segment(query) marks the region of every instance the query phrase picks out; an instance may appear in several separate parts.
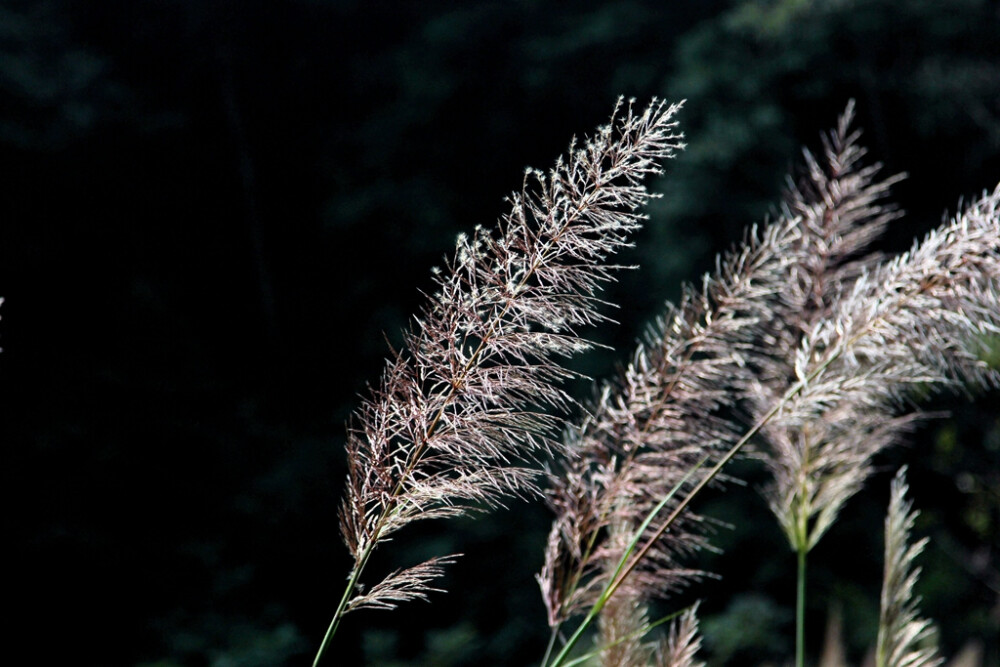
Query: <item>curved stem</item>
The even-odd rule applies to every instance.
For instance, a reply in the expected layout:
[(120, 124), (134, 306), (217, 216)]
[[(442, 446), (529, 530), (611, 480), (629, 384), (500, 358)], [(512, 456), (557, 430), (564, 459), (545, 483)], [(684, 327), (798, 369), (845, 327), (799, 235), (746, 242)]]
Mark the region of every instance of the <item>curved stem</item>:
[(357, 578), (357, 569), (349, 582), (343, 594), (337, 609), (326, 632), (313, 662), (313, 667), (317, 667), (323, 655), (330, 640), (335, 633), (342, 617), (349, 598)]

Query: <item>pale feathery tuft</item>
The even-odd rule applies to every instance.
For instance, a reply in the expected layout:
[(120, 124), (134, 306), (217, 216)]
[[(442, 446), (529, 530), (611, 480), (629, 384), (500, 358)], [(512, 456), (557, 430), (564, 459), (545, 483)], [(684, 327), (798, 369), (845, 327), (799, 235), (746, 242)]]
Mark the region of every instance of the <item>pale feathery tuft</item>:
[[(750, 381), (756, 350), (757, 325), (779, 285), (788, 251), (798, 234), (796, 219), (783, 217), (761, 231), (751, 230), (744, 245), (718, 260), (715, 274), (705, 277), (701, 289), (687, 289), (679, 305), (670, 305), (650, 330), (617, 381), (606, 386), (579, 427), (571, 428), (565, 437), (572, 457), (550, 474), (549, 502), (556, 516), (549, 538), (544, 567), (538, 578), (552, 628), (592, 606), (609, 580), (635, 529), (655, 507), (708, 454), (710, 466), (741, 434), (731, 415), (739, 389)], [(657, 541), (616, 593), (641, 601), (668, 596), (702, 573), (680, 564), (683, 557), (704, 546), (705, 519), (685, 511), (667, 534)], [(664, 509), (664, 515), (672, 511), (699, 478), (694, 475)]]
[[(797, 182), (790, 180), (784, 200), (785, 209), (799, 216), (801, 234), (793, 250), (782, 290), (774, 303), (771, 316), (762, 323), (761, 343), (771, 351), (761, 356), (763, 362), (756, 381), (750, 384), (748, 394), (758, 416), (765, 414), (797, 380), (795, 364), (796, 354), (808, 332), (824, 319), (830, 317), (837, 302), (865, 272), (876, 266), (880, 256), (867, 250), (871, 242), (880, 236), (889, 222), (900, 215), (896, 209), (885, 201), (891, 186), (902, 178), (902, 174), (879, 180), (881, 164), (864, 165), (867, 152), (859, 143), (861, 132), (853, 129), (854, 103), (852, 99), (839, 119), (835, 129), (822, 137), (823, 151), (819, 158), (804, 148), (805, 170)], [(837, 441), (823, 440), (822, 424), (808, 424), (801, 428), (772, 421), (761, 429), (768, 445), (763, 456), (775, 479), (767, 493), (771, 506), (794, 549), (803, 538), (800, 534), (803, 521), (815, 520), (815, 540), (823, 533), (833, 512), (822, 513), (846, 493), (832, 478), (842, 458), (851, 455), (855, 440)], [(887, 445), (908, 422), (887, 420), (880, 431), (864, 433), (872, 449)]]
[[(604, 262), (624, 246), (645, 217), (639, 210), (652, 195), (642, 181), (662, 170), (660, 163), (683, 147), (674, 117), (681, 106), (654, 100), (643, 112), (620, 100), (609, 124), (581, 144), (574, 143), (549, 173), (527, 170), (522, 190), (508, 197), (511, 208), (493, 231), (481, 228), (459, 237), (454, 258), (433, 274), (437, 289), (405, 335), (403, 348), (389, 359), (380, 384), (354, 415), (348, 433), (348, 483), (340, 514), (341, 533), (355, 560), (354, 581), (374, 548), (402, 527), (417, 520), (462, 515), (474, 508), (498, 506), (509, 497), (537, 493), (537, 471), (529, 465), (561, 446), (551, 437), (563, 423), (557, 415), (573, 403), (558, 385), (573, 374), (555, 360), (589, 348), (577, 330), (605, 319), (597, 293), (618, 268)], [(355, 590), (352, 608), (385, 606), (422, 596), (447, 560), (437, 560), (391, 576), (362, 595)]]
[(908, 487), (905, 480), (906, 467), (900, 469), (892, 482), (889, 508), (885, 520), (885, 561), (878, 636), (876, 650), (876, 667), (936, 667), (944, 662), (937, 652), (933, 624), (928, 620), (919, 618), (919, 599), (913, 595), (921, 569), (914, 567), (914, 562), (926, 546), (928, 538), (910, 544), (910, 534), (919, 513), (912, 509), (912, 502), (906, 498)]
[[(899, 176), (878, 180), (880, 165), (864, 166), (858, 133), (851, 130), (854, 105), (849, 105), (818, 159), (806, 152), (807, 177), (789, 191), (779, 218), (718, 263), (717, 270), (658, 321), (617, 380), (605, 386), (581, 424), (566, 433), (571, 458), (551, 472), (549, 502), (556, 513), (539, 582), (552, 628), (592, 607), (608, 585), (630, 539), (626, 539), (694, 466), (705, 458), (707, 468), (759, 430), (771, 445), (764, 456), (775, 477), (769, 500), (793, 544), (805, 518), (808, 547), (816, 543), (869, 473), (871, 456), (898, 438), (917, 417), (895, 412), (917, 387), (997, 384), (997, 374), (979, 359), (986, 336), (1000, 331), (1000, 186), (900, 256), (886, 262), (867, 246), (898, 213), (883, 200)], [(686, 509), (616, 589), (624, 602), (612, 611), (624, 622), (650, 598), (666, 597), (700, 573), (680, 565), (683, 556), (705, 545), (703, 520)], [(748, 432), (734, 422), (743, 398), (749, 399), (756, 422)], [(664, 510), (666, 516), (699, 480), (696, 474)]]
[[(552, 627), (593, 605), (629, 541), (611, 539), (610, 526), (633, 531), (664, 496), (704, 457), (706, 471), (744, 433), (737, 420), (741, 397), (749, 396), (762, 415), (795, 378), (791, 360), (805, 331), (830, 312), (830, 301), (876, 263), (878, 257), (861, 251), (898, 214), (881, 200), (899, 176), (877, 181), (880, 165), (862, 166), (865, 150), (858, 145), (859, 133), (852, 130), (853, 104), (849, 104), (834, 131), (825, 139), (822, 159), (804, 150), (805, 177), (789, 189), (777, 220), (760, 231), (753, 228), (742, 246), (717, 261), (715, 274), (706, 275), (700, 290), (686, 289), (679, 306), (670, 305), (635, 351), (630, 364), (616, 381), (607, 385), (580, 426), (568, 432), (567, 441), (575, 457), (551, 475), (550, 503), (556, 515), (539, 580)], [(665, 598), (701, 573), (680, 564), (681, 558), (704, 545), (704, 520), (686, 509), (622, 586), (635, 588), (630, 597)], [(663, 511), (667, 515), (699, 480), (695, 475)]]
[(662, 641), (656, 657), (656, 667), (704, 667), (704, 663), (696, 659), (697, 652), (701, 649), (701, 638), (698, 632), (697, 610), (698, 604), (684, 611), (679, 619), (673, 623), (667, 637)]
[(366, 593), (358, 595), (352, 599), (348, 607), (348, 611), (361, 608), (367, 608), (388, 610), (395, 609), (400, 603), (416, 600), (426, 601), (428, 593), (444, 591), (434, 587), (431, 582), (444, 575), (444, 567), (455, 562), (456, 555), (452, 556), (435, 558), (407, 569), (394, 571)]
[(774, 405), (778, 409), (766, 431), (774, 451), (768, 461), (774, 475), (770, 503), (790, 540), (808, 522), (805, 548), (811, 548), (833, 522), (842, 505), (858, 490), (870, 472), (872, 456), (899, 437), (915, 417), (911, 414), (895, 415), (920, 391), (999, 385), (1000, 375), (982, 359), (989, 339), (1000, 331), (1000, 185), (914, 245), (911, 250), (862, 274), (833, 305), (830, 316), (818, 321), (805, 334), (792, 359), (794, 383)]

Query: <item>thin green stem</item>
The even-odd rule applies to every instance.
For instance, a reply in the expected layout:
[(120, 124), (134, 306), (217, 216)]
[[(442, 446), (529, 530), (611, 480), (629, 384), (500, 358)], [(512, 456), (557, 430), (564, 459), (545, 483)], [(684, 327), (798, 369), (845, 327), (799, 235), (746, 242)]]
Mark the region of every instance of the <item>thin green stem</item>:
[[(573, 634), (565, 644), (553, 662), (551, 667), (559, 667), (567, 659), (568, 655), (590, 624), (597, 616), (617, 589), (627, 572), (623, 573), (630, 557), (635, 551), (642, 536), (659, 513), (681, 488), (685, 485), (692, 475), (704, 465), (708, 457), (705, 457), (688, 471), (684, 476), (647, 516), (642, 524), (636, 531), (631, 541), (618, 563), (614, 572), (610, 578), (608, 584), (592, 608)], [(714, 475), (720, 468), (718, 465), (710, 475)]]
[(607, 601), (607, 597), (602, 595), (588, 612), (588, 613), (576, 630), (563, 646), (550, 667), (558, 667), (563, 664), (570, 652), (574, 647), (590, 624), (597, 616), (603, 608)]
[(374, 541), (365, 550), (353, 569), (337, 609), (323, 639), (313, 662), (313, 667), (317, 667), (321, 660), (331, 639), (335, 634), (341, 620), (346, 611), (347, 606), (360, 576), (374, 547)]
[(555, 645), (556, 639), (557, 641), (560, 626), (556, 625), (552, 629), (550, 637), (543, 659), (541, 663), (542, 667), (547, 665)]
[(800, 547), (797, 552), (798, 558), (797, 591), (796, 616), (796, 667), (804, 667), (805, 657), (805, 639), (804, 634), (806, 567), (808, 549), (804, 547)]
[[(551, 667), (560, 667), (574, 646), (614, 593), (658, 540), (693, 500), (717, 475), (721, 470), (787, 403), (842, 355), (844, 347), (832, 349), (826, 358), (804, 378), (800, 380), (787, 390), (784, 396), (746, 432), (684, 498), (639, 551), (635, 552), (639, 539), (667, 502), (687, 479), (682, 480), (658, 506), (652, 510), (640, 527), (605, 589), (576, 630), (553, 661)], [(688, 475), (705, 463), (704, 458)]]

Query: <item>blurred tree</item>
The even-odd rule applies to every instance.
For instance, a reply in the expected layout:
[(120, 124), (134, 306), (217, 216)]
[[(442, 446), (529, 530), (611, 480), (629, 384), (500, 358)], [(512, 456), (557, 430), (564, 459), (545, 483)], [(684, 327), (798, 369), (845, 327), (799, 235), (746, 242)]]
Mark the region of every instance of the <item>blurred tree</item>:
[(107, 77), (108, 61), (73, 38), (60, 2), (49, 0), (41, 2), (8, 2), (0, 8), (0, 96), (5, 102), (0, 117), (0, 144), (31, 151), (48, 151), (60, 148), (86, 135), (97, 127), (121, 116), (128, 102), (128, 91)]

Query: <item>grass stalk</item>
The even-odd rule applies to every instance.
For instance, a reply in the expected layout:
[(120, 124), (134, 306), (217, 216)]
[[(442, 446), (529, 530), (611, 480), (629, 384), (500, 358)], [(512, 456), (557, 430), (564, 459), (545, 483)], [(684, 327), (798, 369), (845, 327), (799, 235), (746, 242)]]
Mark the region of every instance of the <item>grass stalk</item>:
[(803, 453), (804, 460), (800, 476), (796, 514), (795, 537), (793, 546), (797, 556), (795, 663), (796, 667), (805, 667), (805, 614), (807, 558), (812, 542), (809, 527), (809, 519), (811, 514), (810, 495), (808, 484), (809, 457), (810, 453), (808, 433), (804, 433), (805, 444)]
[(797, 585), (796, 608), (796, 667), (804, 667), (805, 657), (805, 635), (804, 631), (805, 621), (806, 575), (806, 566), (808, 549), (803, 545), (797, 549)]
[[(648, 515), (643, 523), (636, 531), (628, 547), (623, 554), (608, 584), (577, 629), (564, 645), (549, 667), (560, 667), (581, 637), (593, 621), (600, 613), (623, 580), (635, 565), (626, 570), (626, 564), (638, 545), (644, 532), (652, 523), (658, 514), (691, 477), (707, 460), (706, 456), (685, 475)], [(668, 520), (671, 524), (680, 512), (674, 512)], [(716, 466), (710, 474), (714, 476), (722, 466)], [(697, 487), (686, 499), (701, 487)], [(660, 534), (666, 529), (661, 527)], [(547, 662), (542, 662), (543, 667)]]
[(372, 542), (352, 570), (351, 574), (335, 613), (321, 643), (313, 662), (311, 666), (318, 667), (330, 641), (337, 631), (340, 622), (347, 609), (348, 603), (376, 542)]
[(545, 667), (548, 663), (558, 637), (560, 625), (558, 625), (552, 628), (549, 641), (547, 645), (546, 650), (541, 663), (542, 667)]

